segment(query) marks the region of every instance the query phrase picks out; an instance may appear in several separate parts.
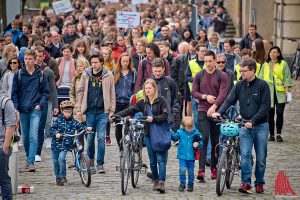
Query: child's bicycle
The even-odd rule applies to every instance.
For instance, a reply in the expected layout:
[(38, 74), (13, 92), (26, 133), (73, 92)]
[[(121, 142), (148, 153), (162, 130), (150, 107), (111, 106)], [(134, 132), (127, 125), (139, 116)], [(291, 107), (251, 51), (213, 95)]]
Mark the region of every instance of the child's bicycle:
[(121, 186), (122, 194), (125, 195), (127, 190), (128, 181), (131, 176), (131, 181), (133, 188), (137, 187), (140, 172), (141, 173), (146, 173), (146, 170), (143, 164), (142, 159), (142, 153), (144, 133), (144, 123), (146, 122), (146, 118), (143, 116), (141, 116), (136, 119), (131, 119), (128, 117), (123, 118), (117, 115), (113, 115), (116, 125), (122, 124), (121, 125), (125, 124), (128, 129), (127, 133), (122, 137), (121, 144), (123, 148), (121, 153), (120, 166), (117, 166), (116, 170), (121, 172)]
[(229, 189), (231, 186), (234, 176), (239, 174), (240, 166), (239, 142), (239, 128), (244, 126), (247, 121), (236, 117), (233, 119), (228, 118), (230, 117), (223, 116), (218, 119), (213, 120), (221, 124), (221, 134), (224, 138), (219, 145), (222, 147), (222, 152), (221, 157), (218, 164), (218, 170), (216, 184), (216, 192), (218, 196), (222, 196), (225, 186)]
[(91, 132), (87, 130), (84, 130), (74, 135), (64, 134), (61, 136), (66, 137), (72, 137), (74, 138), (73, 143), (73, 149), (74, 161), (74, 165), (79, 174), (80, 177), (82, 182), (85, 187), (89, 187), (91, 183), (91, 175), (90, 164), (88, 160), (86, 155), (84, 154), (83, 149), (84, 149), (83, 145), (79, 143), (78, 137), (83, 134), (86, 134), (91, 133)]

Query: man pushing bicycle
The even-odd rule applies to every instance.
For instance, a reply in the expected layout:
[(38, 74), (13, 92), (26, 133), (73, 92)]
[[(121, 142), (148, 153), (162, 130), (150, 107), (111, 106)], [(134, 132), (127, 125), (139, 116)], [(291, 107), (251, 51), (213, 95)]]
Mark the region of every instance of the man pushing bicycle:
[(264, 177), (266, 166), (268, 132), (269, 128), (268, 123), (268, 115), (271, 104), (270, 94), (270, 90), (267, 83), (255, 76), (256, 68), (256, 62), (252, 59), (242, 60), (241, 65), (240, 72), (242, 76), (242, 80), (237, 83), (233, 88), (225, 101), (218, 111), (211, 115), (215, 118), (225, 113), (230, 106), (234, 105), (238, 99), (240, 103), (240, 114), (242, 118), (249, 121), (239, 130), (240, 138), (241, 171), (241, 185), (238, 192), (245, 193), (251, 193), (251, 185), (252, 167), (251, 163), (252, 151), (253, 145), (256, 153), (256, 158), (255, 175), (256, 179), (254, 183), (257, 194), (265, 192), (263, 186), (265, 183)]

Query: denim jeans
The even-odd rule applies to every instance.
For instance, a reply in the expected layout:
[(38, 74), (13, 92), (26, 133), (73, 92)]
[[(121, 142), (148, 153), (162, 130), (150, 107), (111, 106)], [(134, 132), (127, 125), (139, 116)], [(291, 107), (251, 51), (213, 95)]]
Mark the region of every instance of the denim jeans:
[(10, 149), (9, 155), (5, 155), (2, 148), (0, 148), (0, 185), (2, 197), (2, 199), (8, 200), (12, 200), (13, 198), (12, 190), (11, 179), (8, 173), (9, 167), (9, 157), (11, 153), (11, 151)]
[(87, 154), (90, 160), (95, 158), (95, 134), (97, 133), (98, 148), (97, 155), (97, 164), (103, 165), (104, 163), (105, 149), (105, 145), (106, 127), (108, 119), (108, 113), (97, 113), (87, 112), (86, 115), (86, 121), (87, 127), (92, 127), (94, 132), (87, 135), (87, 145), (88, 143), (87, 150)]
[(186, 170), (188, 173), (188, 185), (193, 185), (194, 183), (194, 173), (195, 161), (193, 160), (187, 160), (179, 159), (179, 167), (180, 183), (182, 185), (186, 185)]
[(45, 127), (47, 118), (48, 110), (48, 105), (46, 105), (41, 111), (41, 115), (39, 124), (38, 135), (38, 143), (36, 155), (41, 155), (42, 148), (44, 141)]
[(36, 152), (37, 152), (38, 140), (38, 135), (39, 123), (41, 115), (41, 110), (35, 110), (35, 109), (28, 113), (20, 113), (20, 119), (22, 135), (23, 143), (26, 154), (27, 159), (26, 162), (30, 164), (34, 164)]
[(168, 156), (168, 151), (162, 153), (158, 152), (155, 152), (152, 148), (152, 146), (151, 141), (149, 136), (145, 136), (144, 139), (144, 144), (146, 145), (149, 159), (150, 161), (150, 168), (152, 172), (152, 179), (154, 180), (165, 181), (166, 177), (166, 168)]
[(192, 103), (193, 115), (194, 125), (197, 130), (199, 130), (198, 119), (197, 121), (198, 117), (198, 107), (199, 103), (194, 100), (196, 99), (192, 98), (191, 99)]
[(52, 155), (54, 170), (55, 175), (56, 179), (59, 179), (63, 177), (66, 177), (66, 156), (67, 152), (65, 151), (58, 151), (52, 150)]
[(256, 125), (251, 129), (244, 128), (240, 128), (239, 132), (240, 136), (240, 143), (241, 165), (241, 174), (242, 172), (241, 181), (251, 186), (252, 166), (251, 164), (252, 152), (253, 145), (254, 147), (256, 155), (255, 172), (255, 178), (256, 176), (255, 184), (265, 184), (264, 177), (266, 167), (267, 149), (267, 143), (269, 127), (267, 122), (262, 124)]

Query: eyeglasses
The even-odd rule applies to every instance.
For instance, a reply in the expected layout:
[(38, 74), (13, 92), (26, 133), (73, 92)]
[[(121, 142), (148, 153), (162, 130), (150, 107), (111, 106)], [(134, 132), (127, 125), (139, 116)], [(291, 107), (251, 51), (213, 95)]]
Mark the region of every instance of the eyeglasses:
[(18, 62), (10, 62), (10, 64), (18, 64)]
[(240, 73), (245, 73), (251, 70), (240, 70)]
[(114, 44), (112, 43), (106, 43), (105, 45), (107, 46), (112, 45)]
[(215, 63), (219, 64), (225, 64), (227, 62), (225, 61), (220, 61)]

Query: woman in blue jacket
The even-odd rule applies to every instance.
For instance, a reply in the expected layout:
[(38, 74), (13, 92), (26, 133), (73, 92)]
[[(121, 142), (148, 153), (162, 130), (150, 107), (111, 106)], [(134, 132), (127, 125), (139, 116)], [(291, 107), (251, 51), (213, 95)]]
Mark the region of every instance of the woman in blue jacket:
[[(130, 99), (133, 94), (134, 90), (134, 86), (136, 78), (136, 73), (133, 67), (133, 65), (131, 57), (127, 52), (125, 52), (121, 54), (117, 64), (116, 68), (113, 73), (114, 73), (115, 88), (116, 98), (116, 110), (115, 112), (117, 113), (129, 107)], [(120, 143), (122, 136), (122, 125), (117, 125), (115, 131), (116, 139), (119, 146), (120, 150), (122, 150), (122, 146), (121, 148)]]

